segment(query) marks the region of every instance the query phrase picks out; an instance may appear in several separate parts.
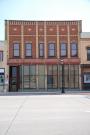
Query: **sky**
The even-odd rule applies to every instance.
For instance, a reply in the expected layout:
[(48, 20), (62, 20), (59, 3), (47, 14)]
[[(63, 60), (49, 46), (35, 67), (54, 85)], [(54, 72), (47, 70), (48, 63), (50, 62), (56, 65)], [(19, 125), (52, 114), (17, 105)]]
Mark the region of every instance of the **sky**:
[(5, 30), (4, 24), (4, 20), (82, 20), (82, 31), (85, 32), (90, 32), (90, 0), (0, 0), (0, 40), (4, 40), (5, 35), (4, 28)]

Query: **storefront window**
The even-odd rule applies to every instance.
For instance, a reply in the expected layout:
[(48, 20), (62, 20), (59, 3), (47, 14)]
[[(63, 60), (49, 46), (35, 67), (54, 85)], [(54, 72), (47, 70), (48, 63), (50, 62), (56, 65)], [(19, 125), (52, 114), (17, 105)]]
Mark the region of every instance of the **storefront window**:
[(41, 88), (45, 88), (45, 66), (43, 65), (39, 65), (38, 68), (38, 87)]
[(34, 65), (24, 65), (23, 68), (23, 72), (22, 70), (23, 74), (23, 84), (24, 86), (22, 87), (27, 88), (36, 88), (36, 66)]
[(47, 70), (47, 87), (50, 88), (57, 88), (58, 87), (58, 83), (57, 80), (58, 74), (57, 65), (48, 65)]

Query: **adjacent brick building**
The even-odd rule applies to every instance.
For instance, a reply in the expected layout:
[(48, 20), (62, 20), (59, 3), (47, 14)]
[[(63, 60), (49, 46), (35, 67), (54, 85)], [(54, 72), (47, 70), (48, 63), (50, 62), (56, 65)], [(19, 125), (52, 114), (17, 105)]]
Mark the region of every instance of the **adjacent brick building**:
[[(9, 90), (12, 91), (36, 91), (40, 90), (49, 91), (50, 89), (54, 90), (55, 89), (59, 90), (62, 86), (62, 78), (63, 76), (64, 84), (64, 88), (73, 90), (73, 88), (77, 89), (81, 89), (81, 83), (80, 56), (81, 56), (80, 52), (80, 35), (82, 31), (82, 25), (81, 21), (29, 21), (9, 20), (5, 20), (5, 30), (6, 35), (5, 36), (7, 41), (8, 47), (8, 54), (9, 76)], [(64, 65), (64, 73), (62, 77), (62, 74), (62, 65)]]

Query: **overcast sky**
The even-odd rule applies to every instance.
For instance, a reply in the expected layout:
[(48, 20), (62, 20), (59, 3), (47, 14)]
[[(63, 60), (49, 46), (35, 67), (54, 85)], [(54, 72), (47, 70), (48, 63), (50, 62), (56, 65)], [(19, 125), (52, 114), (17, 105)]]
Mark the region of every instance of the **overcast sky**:
[(0, 0), (0, 40), (4, 40), (4, 20), (16, 20), (20, 19), (25, 20), (82, 20), (83, 27), (82, 28), (83, 32), (85, 31), (90, 32), (90, 0)]

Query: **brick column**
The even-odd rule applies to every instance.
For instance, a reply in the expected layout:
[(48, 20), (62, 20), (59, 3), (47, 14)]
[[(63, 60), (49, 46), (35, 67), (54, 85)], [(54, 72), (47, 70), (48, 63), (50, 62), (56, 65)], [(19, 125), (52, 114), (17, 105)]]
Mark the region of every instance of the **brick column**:
[(57, 56), (58, 60), (60, 57), (60, 53), (59, 42), (59, 27), (57, 23)]
[[(80, 38), (80, 33), (81, 25), (79, 20), (78, 22), (78, 56), (81, 60), (81, 51)], [(79, 88), (82, 89), (81, 78), (81, 68), (79, 64)]]
[(24, 27), (22, 23), (21, 28), (21, 51), (20, 49), (21, 53), (21, 58), (24, 59), (24, 41), (23, 37), (24, 35), (24, 31), (23, 33), (24, 29), (23, 31)]
[(67, 25), (68, 35), (68, 58), (70, 58), (70, 35), (69, 24)]
[[(44, 48), (45, 60), (47, 57), (47, 47), (46, 34), (46, 22), (44, 22)], [(47, 65), (45, 63), (45, 88), (47, 91)]]
[(36, 58), (38, 58), (38, 22), (36, 22)]

